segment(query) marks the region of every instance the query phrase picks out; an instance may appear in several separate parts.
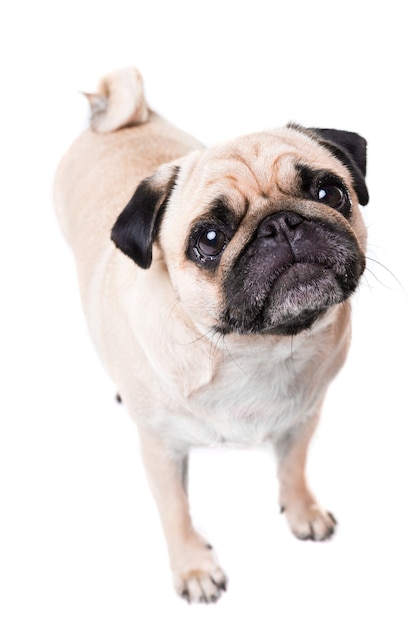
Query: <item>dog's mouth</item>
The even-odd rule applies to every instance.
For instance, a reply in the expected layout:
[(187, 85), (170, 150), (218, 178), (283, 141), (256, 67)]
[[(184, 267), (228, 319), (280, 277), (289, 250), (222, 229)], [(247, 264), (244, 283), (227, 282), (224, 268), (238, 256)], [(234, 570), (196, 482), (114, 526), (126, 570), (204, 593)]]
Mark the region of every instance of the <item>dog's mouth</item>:
[(294, 335), (308, 329), (332, 307), (346, 300), (355, 290), (365, 266), (364, 256), (352, 235), (347, 231), (317, 222), (305, 221), (302, 227), (298, 227), (297, 237), (280, 237), (273, 241), (261, 241), (258, 236), (254, 238), (240, 256), (225, 281), (225, 304), (217, 330), (222, 333)]
[(323, 265), (312, 263), (296, 263), (290, 267), (285, 269), (274, 282), (266, 300), (256, 319), (257, 332), (277, 334), (296, 334), (311, 327), (330, 307), (343, 301), (347, 297), (333, 271)]
[(347, 298), (333, 272), (327, 268), (318, 264), (297, 263), (286, 268), (273, 281), (269, 289), (265, 289), (263, 294), (259, 296), (258, 302), (256, 307), (249, 309), (243, 305), (232, 312), (230, 307), (222, 318), (221, 333), (226, 334), (233, 332), (248, 334), (260, 333), (269, 334), (295, 335), (309, 328), (325, 313), (328, 308), (345, 300)]

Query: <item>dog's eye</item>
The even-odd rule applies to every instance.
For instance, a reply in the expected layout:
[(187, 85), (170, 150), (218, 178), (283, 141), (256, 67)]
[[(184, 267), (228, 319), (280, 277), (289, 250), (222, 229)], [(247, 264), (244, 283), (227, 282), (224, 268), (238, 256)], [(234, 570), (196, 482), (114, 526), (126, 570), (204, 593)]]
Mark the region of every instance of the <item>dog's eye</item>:
[(206, 269), (210, 269), (215, 270), (219, 264), (222, 254), (231, 238), (233, 234), (227, 225), (213, 224), (197, 224), (195, 228), (191, 232), (186, 253), (188, 259), (199, 264)]
[(330, 207), (340, 212), (345, 216), (349, 215), (351, 207), (350, 199), (348, 193), (343, 185), (333, 181), (320, 181), (314, 188), (311, 193), (313, 199)]
[(326, 204), (336, 209), (344, 202), (344, 194), (343, 190), (339, 187), (335, 185), (327, 184), (319, 186), (317, 194), (318, 196), (318, 201)]
[(226, 238), (223, 232), (214, 228), (211, 228), (204, 231), (198, 238), (196, 246), (199, 253), (203, 257), (214, 257), (218, 255), (223, 251), (226, 242)]

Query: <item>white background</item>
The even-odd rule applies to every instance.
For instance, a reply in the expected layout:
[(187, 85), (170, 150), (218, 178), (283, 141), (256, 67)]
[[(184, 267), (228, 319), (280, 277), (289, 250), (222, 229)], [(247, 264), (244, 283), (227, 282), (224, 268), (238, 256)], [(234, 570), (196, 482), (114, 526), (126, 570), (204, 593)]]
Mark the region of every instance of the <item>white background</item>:
[[(329, 625), (416, 624), (416, 378), (416, 161), (416, 75), (415, 18), (411, 2), (307, 2), (264, 2), (104, 1), (38, 2), (10, 2), (0, 15), (1, 111), (1, 371), (0, 510), (0, 623), (6, 626), (37, 624), (48, 626), (191, 624)], [(369, 264), (359, 293), (354, 300), (354, 339), (347, 365), (331, 388), (310, 457), (309, 473), (314, 491), (339, 520), (338, 534), (327, 544), (302, 543), (293, 538), (278, 511), (274, 463), (267, 451), (196, 451), (191, 460), (191, 504), (197, 527), (206, 533), (230, 579), (229, 589), (216, 606), (189, 606), (174, 595), (158, 518), (144, 479), (135, 429), (123, 409), (114, 402), (114, 389), (93, 352), (80, 308), (72, 258), (55, 223), (52, 202), (52, 177), (60, 156), (86, 123), (87, 107), (79, 91), (93, 89), (101, 74), (124, 65), (137, 65), (144, 75), (149, 103), (159, 112), (208, 144), (240, 134), (293, 122), (358, 131), (368, 139), (370, 204), (364, 212), (369, 231)]]

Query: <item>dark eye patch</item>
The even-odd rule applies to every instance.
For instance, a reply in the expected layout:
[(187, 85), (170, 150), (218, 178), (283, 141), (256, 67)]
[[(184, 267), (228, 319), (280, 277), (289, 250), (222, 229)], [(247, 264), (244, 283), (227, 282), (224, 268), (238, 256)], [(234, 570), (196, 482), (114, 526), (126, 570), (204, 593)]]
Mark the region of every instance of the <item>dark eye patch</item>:
[(351, 202), (349, 194), (345, 184), (341, 178), (335, 174), (327, 170), (315, 170), (304, 164), (296, 164), (301, 180), (301, 188), (304, 196), (316, 202), (323, 204), (332, 208), (348, 218), (351, 213)]
[(189, 237), (187, 243), (186, 256), (188, 259), (197, 263), (202, 267), (210, 269), (215, 269), (219, 263), (223, 252), (238, 227), (239, 221), (237, 214), (231, 208), (227, 200), (223, 198), (218, 198), (209, 207), (207, 211), (192, 225)]

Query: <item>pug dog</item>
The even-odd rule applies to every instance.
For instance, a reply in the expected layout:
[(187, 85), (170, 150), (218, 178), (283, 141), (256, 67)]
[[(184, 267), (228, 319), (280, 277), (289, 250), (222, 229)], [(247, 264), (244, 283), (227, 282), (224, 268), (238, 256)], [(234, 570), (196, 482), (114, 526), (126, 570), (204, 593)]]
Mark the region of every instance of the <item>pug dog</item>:
[(141, 74), (128, 67), (103, 77), (94, 93), (87, 94), (91, 109), (90, 127), (77, 138), (59, 165), (55, 183), (56, 211), (62, 230), (74, 253), (83, 307), (94, 344), (127, 410), (139, 429), (143, 462), (160, 515), (177, 592), (191, 602), (215, 602), (226, 588), (226, 577), (206, 539), (196, 532), (191, 521), (187, 492), (188, 457), (192, 447), (229, 444), (243, 447), (267, 443), (276, 451), (280, 505), (294, 534), (300, 539), (325, 540), (335, 532), (336, 518), (318, 503), (307, 482), (305, 472), (307, 448), (318, 421), (327, 387), (345, 361), (351, 334), (350, 298), (357, 288), (365, 266), (366, 231), (359, 207), (369, 202), (366, 184), (366, 141), (356, 133), (329, 129), (307, 128), (291, 123), (280, 129), (254, 133), (205, 149), (197, 140), (171, 125), (146, 105)]

